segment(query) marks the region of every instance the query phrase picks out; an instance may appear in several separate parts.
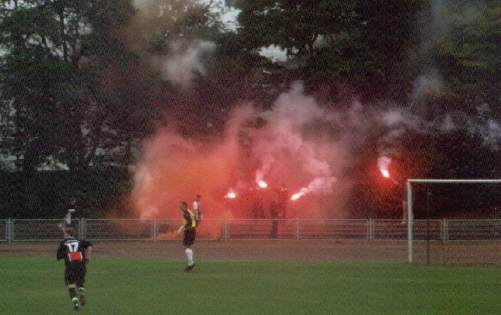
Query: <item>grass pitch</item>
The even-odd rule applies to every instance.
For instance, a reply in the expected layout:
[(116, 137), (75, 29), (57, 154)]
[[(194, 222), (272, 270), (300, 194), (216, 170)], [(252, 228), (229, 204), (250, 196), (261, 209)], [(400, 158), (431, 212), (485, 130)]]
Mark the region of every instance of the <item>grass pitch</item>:
[[(311, 314), (501, 314), (501, 267), (413, 266), (399, 264), (359, 264), (276, 262), (199, 262), (195, 271), (191, 273), (183, 273), (184, 263), (151, 259), (105, 258), (96, 257), (89, 266), (87, 280), (87, 305), (78, 313), (87, 314)], [(74, 312), (63, 282), (63, 263), (47, 257), (0, 257), (0, 314), (70, 314)]]

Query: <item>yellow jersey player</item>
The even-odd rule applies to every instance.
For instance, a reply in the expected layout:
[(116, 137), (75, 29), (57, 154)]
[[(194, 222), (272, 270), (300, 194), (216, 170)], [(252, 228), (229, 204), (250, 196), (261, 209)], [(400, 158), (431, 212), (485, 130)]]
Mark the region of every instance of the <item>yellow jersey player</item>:
[(197, 222), (197, 224), (198, 226), (202, 219), (201, 200), (201, 195), (199, 194), (197, 194), (194, 200), (192, 205), (192, 209), (195, 215), (195, 218)]
[(178, 233), (184, 232), (183, 243), (187, 260), (187, 266), (185, 269), (186, 273), (192, 271), (195, 265), (194, 262), (192, 249), (190, 247), (194, 244), (196, 237), (196, 233), (197, 221), (193, 212), (188, 208), (188, 204), (183, 200), (180, 204), (180, 208), (183, 214), (184, 224), (178, 229)]

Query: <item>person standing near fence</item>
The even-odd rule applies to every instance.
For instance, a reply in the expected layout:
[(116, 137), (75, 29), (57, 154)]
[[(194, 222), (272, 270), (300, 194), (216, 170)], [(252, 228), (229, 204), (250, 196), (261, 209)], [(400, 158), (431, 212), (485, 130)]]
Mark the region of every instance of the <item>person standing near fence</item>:
[(69, 294), (75, 310), (79, 309), (80, 305), (85, 305), (85, 290), (84, 286), (86, 271), (86, 264), (90, 261), (92, 250), (92, 245), (90, 242), (83, 240), (79, 240), (75, 238), (75, 229), (72, 227), (66, 227), (64, 230), (64, 238), (60, 243), (57, 252), (56, 258), (59, 260), (64, 259), (65, 263), (65, 276), (64, 278), (65, 284), (68, 288)]
[(75, 197), (73, 196), (69, 198), (68, 204), (67, 213), (64, 218), (62, 223), (58, 226), (63, 230), (63, 232), (66, 227), (71, 227), (76, 228), (76, 222), (74, 216), (76, 212), (76, 205), (77, 201)]
[(278, 190), (277, 193), (278, 204), (279, 214), (278, 216), (282, 219), (285, 219), (287, 216), (287, 209), (290, 198), (289, 192), (287, 186), (283, 183)]
[(192, 208), (194, 212), (195, 218), (197, 222), (197, 225), (201, 222), (202, 218), (201, 201), (201, 195), (199, 194), (197, 194), (193, 202), (192, 207)]
[(274, 200), (273, 200), (270, 205), (270, 211), (269, 209), (271, 220), (272, 218), (272, 223), (271, 238), (276, 239), (278, 236), (278, 226), (279, 220), (278, 222), (279, 214), (279, 204)]
[(196, 231), (197, 223), (194, 212), (188, 208), (188, 204), (183, 200), (180, 205), (180, 208), (183, 214), (184, 224), (178, 229), (178, 233), (184, 232), (183, 243), (185, 249), (185, 253), (187, 260), (187, 266), (185, 269), (186, 273), (192, 271), (195, 266), (193, 256), (193, 252), (191, 248), (195, 241), (196, 237)]

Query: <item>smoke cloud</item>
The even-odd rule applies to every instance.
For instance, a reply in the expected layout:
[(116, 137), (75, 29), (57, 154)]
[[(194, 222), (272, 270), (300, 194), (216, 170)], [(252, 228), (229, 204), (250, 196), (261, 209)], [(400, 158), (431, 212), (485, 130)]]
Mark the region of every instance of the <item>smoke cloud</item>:
[(190, 87), (196, 75), (206, 75), (206, 60), (210, 57), (217, 47), (213, 42), (202, 40), (195, 40), (186, 44), (180, 42), (176, 42), (170, 45), (170, 53), (166, 56), (151, 56), (151, 63), (156, 69), (160, 69), (162, 79), (166, 80), (175, 85), (186, 89)]
[(428, 95), (437, 93), (446, 87), (446, 82), (439, 70), (433, 57), (433, 52), (436, 47), (437, 40), (442, 37), (448, 37), (456, 26), (469, 24), (475, 21), (484, 11), (485, 5), (483, 0), (471, 1), (458, 3), (458, 1), (450, 0), (434, 0), (430, 2), (430, 12), (421, 22), (419, 26), (422, 38), (420, 47), (417, 55), (411, 57), (411, 63), (421, 65), (421, 72), (415, 80), (411, 100), (412, 105), (419, 104), (422, 99)]
[[(201, 141), (183, 138), (173, 128), (162, 128), (145, 144), (143, 157), (138, 165), (132, 197), (136, 211), (142, 217), (179, 217), (178, 203), (182, 200), (190, 201), (196, 194), (201, 193), (205, 218), (254, 218), (252, 194), (259, 193), (264, 212), (269, 216), (269, 203), (276, 198), (278, 187), (285, 185), (294, 200), (290, 200), (287, 217), (340, 218), (350, 216), (348, 202), (356, 179), (350, 174), (358, 153), (375, 130), (381, 130), (379, 167), (387, 170), (402, 135), (407, 129), (417, 133), (446, 132), (457, 129), (460, 121), (451, 115), (432, 121), (425, 120), (407, 110), (394, 106), (384, 110), (363, 106), (355, 99), (347, 110), (334, 110), (335, 106), (322, 106), (312, 96), (306, 95), (301, 82), (294, 82), (289, 89), (277, 98), (272, 109), (264, 114), (256, 109), (261, 106), (248, 104), (238, 106), (231, 114), (227, 124), (224, 138)], [(486, 127), (472, 132), (483, 134), (490, 141), (499, 142), (500, 125), (491, 119)], [(260, 190), (256, 183), (262, 179), (270, 186)], [(264, 118), (266, 122), (261, 127), (256, 124), (257, 118)], [(228, 192), (235, 193), (236, 198), (228, 198)]]
[[(379, 143), (380, 163), (387, 169), (403, 135), (409, 130), (418, 133), (448, 133), (460, 128), (467, 128), (470, 132), (481, 135), (490, 146), (497, 147), (501, 139), (501, 125), (490, 117), (469, 119), (466, 125), (463, 118), (453, 113), (427, 120), (411, 107), (400, 104), (385, 104), (376, 108), (352, 99), (351, 106), (343, 110), (333, 104), (319, 104), (315, 98), (306, 94), (302, 82), (294, 82), (287, 91), (279, 95), (270, 110), (264, 113), (259, 111), (261, 104), (246, 104), (238, 106), (230, 115), (223, 138), (200, 140), (188, 139), (180, 135), (174, 127), (161, 128), (144, 144), (143, 155), (136, 169), (132, 199), (136, 212), (142, 217), (179, 217), (178, 203), (182, 200), (190, 201), (197, 193), (202, 195), (202, 207), (206, 219), (226, 217), (253, 217), (253, 202), (249, 192), (259, 191), (265, 204), (276, 197), (276, 188), (286, 184), (291, 195), (298, 197), (296, 201), (291, 200), (287, 216), (292, 217), (338, 218), (347, 216), (351, 212), (347, 205), (355, 180), (350, 172), (357, 153), (376, 132)], [(204, 60), (216, 49), (213, 43), (198, 39), (169, 43), (169, 52), (164, 56), (147, 56), (152, 65), (161, 71), (163, 79), (184, 88), (189, 87), (196, 73), (205, 74)], [(411, 97), (411, 103), (421, 105), (420, 101), (424, 96), (444, 90), (447, 84), (428, 55), (430, 45), (437, 37), (450, 29), (448, 20), (440, 20), (438, 12), (447, 4), (443, 1), (437, 1), (433, 7), (434, 31), (423, 42), (421, 59), (423, 63), (422, 72), (416, 79)], [(147, 17), (157, 13), (150, 10), (152, 1), (138, 1), (134, 3)], [(270, 186), (260, 191), (256, 184), (263, 180)], [(257, 119), (263, 119), (265, 124), (257, 126)], [(235, 194), (228, 198), (229, 191)]]
[[(225, 196), (231, 189), (236, 189), (239, 196), (257, 188), (255, 180), (264, 179), (269, 185), (265, 203), (274, 198), (275, 190), (284, 183), (292, 193), (302, 190), (308, 193), (308, 197), (298, 203), (298, 208), (290, 208), (290, 216), (340, 217), (346, 215), (346, 198), (352, 181), (344, 179), (346, 169), (349, 165), (349, 145), (340, 140), (334, 139), (328, 126), (332, 123), (335, 116), (328, 113), (319, 106), (313, 97), (304, 95), (302, 83), (295, 83), (288, 92), (281, 94), (276, 101), (274, 107), (268, 115), (264, 127), (247, 127), (258, 119), (259, 114), (253, 106), (245, 105), (238, 107), (232, 114), (227, 126), (224, 139), (216, 139), (206, 142), (185, 139), (174, 130), (169, 128), (160, 129), (144, 146), (144, 154), (136, 171), (134, 191), (132, 197), (136, 209), (142, 217), (178, 217), (177, 206), (180, 200), (189, 200), (198, 193), (202, 194), (203, 203), (208, 205), (204, 211), (209, 218), (230, 217), (252, 217), (249, 204), (241, 204), (245, 209), (229, 209)], [(250, 148), (242, 144), (242, 135), (251, 139), (252, 144)], [(327, 128), (316, 128), (323, 123)]]
[(198, 13), (211, 6), (196, 0), (178, 0), (174, 1), (162, 0), (135, 0), (131, 3), (137, 9), (136, 13), (128, 26), (123, 33), (130, 49), (140, 56), (145, 63), (164, 80), (185, 90), (190, 87), (197, 75), (206, 75), (206, 62), (216, 49), (215, 43), (200, 38), (195, 30), (187, 30), (183, 23), (192, 14)]

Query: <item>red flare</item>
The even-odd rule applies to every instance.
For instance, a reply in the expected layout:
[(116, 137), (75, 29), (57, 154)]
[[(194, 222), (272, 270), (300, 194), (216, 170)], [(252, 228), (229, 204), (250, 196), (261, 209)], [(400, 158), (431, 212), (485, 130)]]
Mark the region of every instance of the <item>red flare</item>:
[(257, 183), (259, 188), (264, 189), (265, 189), (269, 186), (268, 185), (264, 180), (259, 180)]
[(235, 192), (232, 190), (231, 190), (226, 194), (225, 198), (230, 199), (235, 199), (237, 196), (236, 192)]
[(390, 178), (389, 170), (385, 169), (380, 169), (381, 173), (382, 173), (383, 177), (388, 178)]
[(297, 201), (298, 200), (303, 196), (304, 196), (306, 192), (302, 191), (301, 191), (297, 193), (296, 193), (291, 196), (291, 200), (293, 201)]
[(388, 178), (390, 178), (389, 166), (391, 162), (391, 158), (385, 156), (378, 158), (378, 166), (381, 173), (383, 177)]

